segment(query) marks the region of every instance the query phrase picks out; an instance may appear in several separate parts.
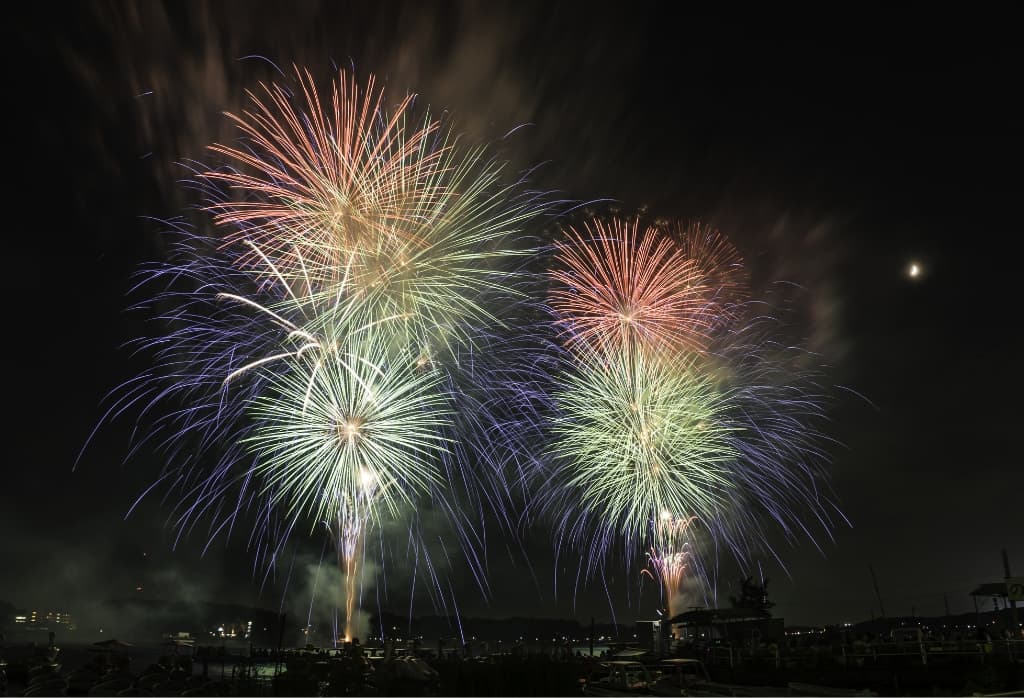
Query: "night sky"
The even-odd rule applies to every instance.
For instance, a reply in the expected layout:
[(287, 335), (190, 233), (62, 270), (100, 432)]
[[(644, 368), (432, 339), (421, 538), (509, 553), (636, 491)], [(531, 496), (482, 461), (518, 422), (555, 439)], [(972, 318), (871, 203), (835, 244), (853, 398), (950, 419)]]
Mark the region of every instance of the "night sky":
[[(1019, 454), (1022, 336), (1018, 326), (1021, 138), (1019, 56), (1007, 18), (675, 17), (627, 4), (614, 11), (461, 2), (438, 12), (401, 5), (329, 3), (258, 9), (232, 2), (163, 10), (158, 4), (46, 7), (22, 17), (7, 68), (7, 140), (4, 296), (7, 448), (0, 490), (0, 599), (20, 605), (79, 607), (98, 597), (189, 595), (272, 607), (301, 598), (302, 573), (285, 593), (283, 575), (260, 592), (241, 536), (219, 541), (202, 557), (203, 530), (176, 548), (159, 495), (148, 498), (125, 520), (132, 502), (160, 468), (149, 452), (123, 464), (132, 426), (128, 419), (101, 430), (74, 472), (75, 457), (101, 416), (102, 395), (147, 365), (119, 345), (153, 329), (139, 313), (127, 313), (132, 272), (161, 255), (158, 219), (176, 215), (187, 202), (175, 161), (206, 157), (205, 144), (232, 137), (221, 112), (243, 104), (243, 90), (272, 75), (262, 55), (285, 67), (296, 61), (329, 80), (333, 62), (384, 78), (391, 93), (414, 90), (435, 110), (448, 109), (469, 137), (493, 140), (527, 122), (501, 153), (521, 169), (545, 161), (534, 183), (578, 200), (616, 199), (620, 209), (709, 221), (734, 238), (759, 278), (800, 283), (812, 300), (806, 343), (829, 363), (829, 380), (842, 388), (831, 415), (834, 490), (852, 526), (838, 525), (834, 541), (778, 547), (789, 572), (765, 559), (770, 595), (789, 624), (864, 620), (877, 608), (868, 567), (874, 566), (888, 614), (939, 615), (946, 595), (952, 611), (973, 609), (968, 592), (977, 584), (1002, 578), (1000, 549), (1006, 547), (1017, 576), (1024, 576), (1024, 469)], [(487, 604), (467, 578), (458, 597), (464, 614), (611, 618), (601, 588), (553, 597), (549, 533), (538, 527), (525, 543), (538, 583), (496, 543), (489, 555), (494, 598)], [(615, 608), (620, 621), (653, 616), (654, 596), (639, 599), (634, 589), (630, 608), (623, 593)], [(300, 562), (320, 552), (316, 540), (297, 552)], [(918, 279), (907, 274), (913, 260), (922, 266)], [(415, 612), (432, 612), (425, 598)]]

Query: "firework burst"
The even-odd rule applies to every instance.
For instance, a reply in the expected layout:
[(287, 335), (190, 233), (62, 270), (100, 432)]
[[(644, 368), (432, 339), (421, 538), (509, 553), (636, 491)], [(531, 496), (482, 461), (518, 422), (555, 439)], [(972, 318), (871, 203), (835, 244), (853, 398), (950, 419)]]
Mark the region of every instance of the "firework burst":
[(291, 88), (275, 84), (262, 86), (265, 98), (248, 91), (252, 107), (240, 116), (229, 114), (245, 138), (242, 148), (216, 144), (210, 147), (245, 169), (207, 172), (206, 178), (224, 183), (244, 196), (211, 204), (216, 223), (228, 226), (227, 242), (250, 238), (297, 275), (305, 264), (291, 256), (297, 251), (305, 256), (318, 283), (332, 282), (343, 267), (348, 253), (393, 232), (391, 226), (443, 194), (429, 185), (442, 169), (443, 150), (429, 150), (430, 139), (440, 126), (428, 120), (421, 129), (407, 129), (405, 124), (412, 94), (400, 102), (390, 118), (385, 114), (383, 90), (377, 90), (371, 77), (365, 89), (343, 72), (332, 85), (332, 97), (325, 110), (310, 72), (295, 68), (302, 99), (296, 99)]
[(692, 543), (698, 521), (701, 534), (746, 565), (760, 552), (775, 554), (769, 542), (768, 523), (777, 524), (791, 540), (804, 533), (814, 541), (817, 523), (828, 533), (838, 512), (826, 493), (824, 436), (819, 427), (826, 395), (819, 390), (805, 353), (774, 338), (779, 327), (765, 308), (748, 300), (747, 278), (737, 249), (718, 232), (705, 226), (661, 223), (641, 229), (638, 220), (586, 223), (583, 235), (570, 227), (566, 241), (558, 246), (550, 305), (566, 351), (552, 377), (549, 459), (542, 465), (541, 501), (556, 518), (559, 545), (582, 549), (581, 568), (592, 572), (621, 541), (627, 564), (642, 542), (647, 540), (648, 574), (661, 580), (663, 595), (673, 604), (686, 569), (700, 577), (705, 571)]
[(447, 445), (441, 434), (451, 427), (449, 404), (439, 389), (440, 379), (435, 372), (417, 365), (415, 356), (389, 349), (387, 339), (365, 332), (328, 351), (318, 350), (285, 362), (266, 377), (266, 389), (252, 401), (249, 410), (258, 426), (245, 443), (255, 457), (253, 469), (273, 507), (283, 509), (285, 517), (322, 521), (335, 536), (340, 565), (346, 574), (346, 638), (352, 638), (358, 569), (365, 527), (382, 515), (382, 507), (396, 516), (402, 506), (412, 505), (443, 483), (440, 462)]
[(217, 223), (227, 229), (226, 242), (248, 241), (262, 252), (244, 255), (242, 260), (265, 270), (264, 258), (274, 260), (273, 273), (304, 294), (332, 303), (356, 298), (372, 322), (394, 322), (407, 340), (423, 343), (429, 353), (447, 352), (474, 339), (474, 328), (501, 324), (483, 300), (495, 294), (512, 295), (515, 285), (502, 270), (503, 260), (523, 253), (508, 244), (524, 223), (542, 210), (537, 197), (514, 184), (501, 184), (503, 165), (486, 157), (483, 148), (463, 149), (446, 126), (428, 116), (413, 122), (411, 95), (389, 112), (372, 78), (363, 89), (343, 73), (332, 85), (330, 101), (324, 104), (309, 73), (296, 69), (299, 98), (282, 85), (263, 86), (264, 98), (249, 94), (254, 108), (232, 118), (243, 135), (244, 147), (212, 146), (234, 166), (204, 173), (207, 181), (231, 192), (207, 205)]
[[(730, 466), (736, 455), (722, 418), (729, 407), (730, 396), (717, 390), (694, 362), (673, 362), (642, 352), (623, 352), (610, 357), (595, 353), (581, 361), (579, 367), (563, 377), (552, 399), (557, 411), (552, 424), (552, 452), (558, 461), (559, 487), (553, 488), (567, 498), (560, 526), (572, 541), (604, 552), (618, 536), (624, 538), (627, 549), (637, 549), (647, 535), (649, 523), (666, 510), (712, 517), (727, 501), (734, 486)], [(597, 532), (595, 540), (586, 540), (595, 524)]]
[(705, 336), (716, 338), (739, 318), (750, 295), (748, 275), (741, 254), (728, 238), (718, 230), (699, 222), (684, 224), (677, 222), (666, 225), (667, 232), (675, 241), (683, 258), (691, 262), (699, 279), (703, 301), (699, 307), (700, 319), (692, 322), (705, 329)]
[[(160, 307), (167, 333), (143, 344), (156, 355), (158, 367), (121, 387), (104, 421), (138, 409), (143, 443), (154, 442), (168, 451), (167, 468), (151, 489), (167, 484), (182, 495), (172, 518), (181, 536), (209, 516), (209, 540), (236, 527), (245, 513), (256, 515), (250, 541), (269, 574), (291, 535), (306, 525), (330, 529), (346, 579), (346, 616), (352, 619), (358, 564), (366, 544), (366, 531), (386, 520), (418, 520), (407, 513), (426, 506), (448, 517), (481, 589), (485, 589), (482, 519), (486, 501), (505, 520), (509, 493), (500, 439), (510, 440), (515, 421), (502, 414), (508, 405), (490, 392), (496, 384), (512, 392), (513, 372), (491, 369), (482, 357), (502, 346), (501, 327), (521, 298), (521, 274), (507, 269), (523, 252), (515, 248), (521, 227), (545, 208), (520, 180), (505, 183), (503, 166), (479, 148), (463, 148), (447, 126), (428, 117), (414, 120), (411, 95), (391, 109), (371, 78), (364, 89), (343, 72), (322, 101), (308, 72), (297, 69), (295, 86), (264, 85), (262, 97), (251, 93), (252, 109), (231, 118), (242, 133), (238, 144), (212, 146), (227, 163), (215, 168), (195, 166), (190, 184), (203, 198), (203, 210), (212, 212), (218, 236), (202, 237), (181, 222), (169, 261), (153, 268), (150, 280), (159, 287), (151, 307)], [(434, 564), (426, 563), (443, 599)]]
[(598, 220), (584, 224), (582, 233), (571, 227), (566, 232), (568, 240), (556, 248), (556, 267), (551, 276), (557, 285), (551, 294), (551, 306), (557, 313), (566, 343), (571, 347), (580, 345), (612, 351), (628, 351), (635, 347), (653, 348), (656, 352), (671, 349), (700, 349), (707, 343), (710, 326), (706, 320), (705, 293), (700, 270), (669, 237), (650, 225), (639, 231), (639, 219), (628, 221), (613, 219), (608, 222)]
[(316, 521), (327, 521), (340, 502), (347, 509), (378, 512), (378, 502), (394, 512), (402, 504), (410, 504), (440, 480), (436, 458), (445, 445), (440, 433), (451, 426), (447, 401), (438, 390), (441, 381), (435, 372), (418, 368), (415, 356), (404, 352), (392, 357), (386, 339), (367, 333), (349, 339), (339, 348), (295, 358), (265, 377), (266, 387), (248, 406), (253, 418), (259, 425), (245, 443), (257, 457), (254, 469), (277, 504), (285, 503), (287, 515), (304, 514)]

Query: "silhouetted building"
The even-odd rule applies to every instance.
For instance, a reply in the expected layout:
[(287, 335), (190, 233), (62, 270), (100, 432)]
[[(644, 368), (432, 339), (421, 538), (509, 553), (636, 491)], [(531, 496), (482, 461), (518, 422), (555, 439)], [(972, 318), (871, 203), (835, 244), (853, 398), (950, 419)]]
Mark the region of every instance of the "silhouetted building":
[(774, 618), (743, 608), (730, 609), (704, 609), (685, 612), (671, 619), (670, 623), (675, 631), (676, 636), (684, 641), (701, 642), (727, 641), (734, 646), (755, 645), (762, 642), (781, 642), (784, 637), (784, 619)]
[(42, 611), (32, 610), (12, 616), (15, 624), (38, 629), (52, 629), (75, 630), (76, 626), (73, 620), (71, 613), (65, 610), (46, 610)]
[(663, 652), (662, 639), (662, 620), (650, 620), (648, 621), (637, 621), (635, 625), (637, 642), (638, 648), (654, 653), (659, 654)]

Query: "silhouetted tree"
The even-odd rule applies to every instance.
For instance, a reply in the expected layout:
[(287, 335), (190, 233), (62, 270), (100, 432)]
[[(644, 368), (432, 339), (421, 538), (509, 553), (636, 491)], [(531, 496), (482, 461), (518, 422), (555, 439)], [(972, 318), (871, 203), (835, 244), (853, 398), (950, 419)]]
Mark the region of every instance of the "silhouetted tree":
[(762, 584), (756, 584), (751, 576), (740, 579), (740, 597), (731, 596), (730, 601), (733, 608), (747, 609), (757, 614), (767, 617), (771, 615), (770, 609), (774, 607), (774, 602), (770, 602), (767, 597), (768, 578), (764, 578)]

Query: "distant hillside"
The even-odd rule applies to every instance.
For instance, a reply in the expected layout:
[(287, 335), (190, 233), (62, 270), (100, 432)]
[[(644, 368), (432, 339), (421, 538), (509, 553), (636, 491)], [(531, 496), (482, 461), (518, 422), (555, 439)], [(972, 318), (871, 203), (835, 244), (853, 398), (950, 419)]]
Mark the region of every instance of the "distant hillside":
[(204, 601), (174, 601), (144, 598), (114, 598), (80, 611), (79, 629), (92, 634), (102, 629), (104, 635), (128, 638), (158, 640), (168, 633), (188, 632), (200, 641), (212, 639), (210, 633), (221, 627), (236, 630), (236, 639), (244, 637), (245, 632), (251, 628), (250, 641), (258, 645), (275, 644), (279, 627), (279, 615), (273, 611), (241, 605)]

